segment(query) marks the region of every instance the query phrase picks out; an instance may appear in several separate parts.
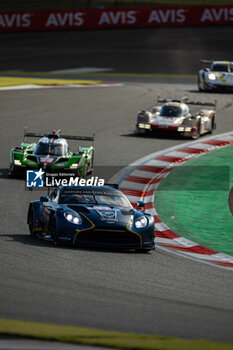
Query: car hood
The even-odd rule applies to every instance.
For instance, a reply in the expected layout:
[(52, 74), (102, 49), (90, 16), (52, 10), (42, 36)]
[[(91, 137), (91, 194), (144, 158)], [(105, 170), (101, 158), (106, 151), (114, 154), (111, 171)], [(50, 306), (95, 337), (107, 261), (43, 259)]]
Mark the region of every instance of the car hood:
[[(45, 169), (49, 168), (55, 164), (56, 162), (57, 166), (59, 164), (59, 160), (61, 160), (61, 163), (67, 162), (68, 161), (68, 157), (62, 156), (44, 155), (40, 155), (30, 154), (27, 157), (27, 161), (29, 162), (29, 165), (32, 165), (35, 163), (37, 163), (41, 168)], [(30, 164), (31, 161), (32, 164), (31, 164)]]
[(82, 215), (94, 223), (95, 226), (107, 227), (111, 225), (118, 226), (122, 226), (126, 227), (128, 224), (131, 217), (135, 213), (134, 209), (127, 208), (127, 209), (117, 207), (101, 206), (96, 205), (91, 206), (73, 205), (67, 205), (66, 207)]
[(179, 125), (183, 122), (185, 118), (183, 117), (166, 117), (159, 116), (155, 117), (152, 123), (152, 124), (159, 125), (170, 125), (174, 126)]
[[(211, 73), (213, 73), (216, 77), (218, 79), (223, 82), (225, 82), (232, 83), (233, 85), (233, 73), (225, 72), (216, 72), (212, 71)], [(212, 82), (214, 83), (214, 79)]]

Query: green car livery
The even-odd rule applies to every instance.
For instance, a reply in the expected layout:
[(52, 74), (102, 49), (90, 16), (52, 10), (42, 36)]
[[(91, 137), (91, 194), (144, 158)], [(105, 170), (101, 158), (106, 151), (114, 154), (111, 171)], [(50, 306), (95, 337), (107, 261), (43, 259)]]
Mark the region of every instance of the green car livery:
[[(86, 136), (80, 136), (60, 135), (58, 131), (54, 131), (50, 134), (34, 133), (28, 133), (25, 128), (24, 139), (20, 146), (17, 146), (11, 150), (9, 172), (10, 175), (16, 175), (23, 173), (27, 170), (31, 170), (42, 169), (47, 172), (71, 172), (78, 176), (84, 177), (93, 170), (94, 152), (94, 134), (92, 137)], [(91, 147), (85, 147), (79, 146), (77, 152), (71, 152), (67, 140), (89, 141), (93, 142)], [(26, 137), (40, 138), (37, 143), (30, 143), (26, 142)]]

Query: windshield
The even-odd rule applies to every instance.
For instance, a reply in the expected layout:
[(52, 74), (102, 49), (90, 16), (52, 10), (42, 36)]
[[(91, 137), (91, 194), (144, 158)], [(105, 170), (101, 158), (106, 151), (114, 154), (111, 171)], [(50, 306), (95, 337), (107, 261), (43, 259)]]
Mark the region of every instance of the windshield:
[(213, 65), (211, 70), (217, 72), (228, 72), (229, 70), (229, 66), (226, 64), (215, 64)]
[(61, 197), (61, 204), (97, 204), (97, 203), (94, 196), (93, 195), (75, 194), (62, 194)]
[(47, 155), (62, 156), (66, 155), (66, 152), (63, 144), (59, 144), (55, 143), (54, 144), (50, 143), (44, 143), (40, 142), (42, 143), (37, 144), (35, 151), (35, 154), (38, 155)]
[(160, 116), (167, 117), (178, 117), (182, 115), (182, 111), (181, 107), (175, 106), (171, 106), (166, 105), (162, 106), (162, 107), (160, 111)]
[(118, 206), (128, 208), (132, 208), (132, 207), (130, 203), (126, 197), (122, 194), (109, 193), (107, 194), (100, 194), (100, 192), (97, 194), (93, 193), (93, 194), (76, 193), (72, 192), (64, 192), (61, 196), (60, 204), (92, 204), (99, 205), (97, 204), (112, 206)]
[(131, 208), (131, 205), (127, 199), (128, 198), (118, 195), (97, 195), (96, 197), (98, 204), (102, 204), (106, 205), (113, 206), (129, 207)]

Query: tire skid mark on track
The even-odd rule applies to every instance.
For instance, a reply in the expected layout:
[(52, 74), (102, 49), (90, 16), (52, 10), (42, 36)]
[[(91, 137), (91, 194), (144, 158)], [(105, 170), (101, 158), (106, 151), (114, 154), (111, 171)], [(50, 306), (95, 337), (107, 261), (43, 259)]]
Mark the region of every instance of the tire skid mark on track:
[[(169, 228), (160, 218), (154, 206), (154, 201), (155, 193), (160, 183), (173, 169), (187, 161), (201, 155), (233, 144), (233, 132), (228, 132), (217, 136), (175, 147), (166, 151), (166, 149), (155, 155), (148, 156), (146, 161), (138, 161), (136, 166), (119, 181), (119, 187), (121, 191), (127, 195), (133, 207), (136, 207), (138, 200), (144, 200), (147, 211), (153, 215), (155, 220), (155, 241), (156, 245), (205, 262), (216, 264), (223, 267), (233, 268), (233, 257), (224, 253), (220, 253), (189, 240), (181, 236)], [(181, 157), (177, 157), (180, 152)]]

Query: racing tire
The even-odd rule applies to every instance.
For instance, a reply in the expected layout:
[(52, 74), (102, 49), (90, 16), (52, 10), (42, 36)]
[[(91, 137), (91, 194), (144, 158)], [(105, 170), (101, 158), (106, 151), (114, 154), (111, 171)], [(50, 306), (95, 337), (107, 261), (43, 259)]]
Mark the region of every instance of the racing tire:
[(142, 129), (136, 128), (138, 129), (136, 129), (134, 134), (137, 136), (141, 137), (149, 135), (151, 135), (151, 131), (150, 130)]
[(86, 178), (88, 171), (87, 172), (88, 167), (87, 169), (87, 164), (85, 164), (83, 168), (83, 172), (82, 176), (80, 173), (80, 169), (77, 169), (76, 173), (76, 177), (78, 177), (84, 179)]
[(198, 88), (199, 92), (211, 92), (212, 90), (207, 87), (206, 86), (204, 77), (203, 79), (203, 87), (201, 87), (201, 84), (200, 77), (198, 77)]
[(146, 134), (146, 130), (144, 129), (136, 128), (135, 133), (137, 136), (141, 136)]
[(34, 211), (32, 206), (29, 207), (28, 216), (28, 221), (29, 231), (31, 236), (35, 236), (35, 232), (33, 231), (35, 227), (35, 218)]
[(141, 249), (136, 250), (136, 253), (142, 254), (146, 254), (150, 253), (153, 249), (149, 249), (145, 248), (144, 250), (143, 248)]
[(12, 165), (12, 167), (11, 165), (8, 173), (8, 176), (12, 178), (16, 177), (17, 174), (15, 170), (14, 169), (14, 165)]
[(215, 118), (213, 115), (211, 123), (211, 128), (208, 133), (211, 134), (214, 132), (212, 131), (216, 129), (216, 125)]
[(94, 152), (93, 152), (90, 164), (88, 171), (88, 174), (92, 174), (94, 166)]
[(192, 136), (192, 139), (197, 140), (195, 139), (199, 139), (200, 135), (200, 125), (198, 125), (197, 130), (197, 134), (194, 136)]
[(86, 163), (84, 167), (84, 172), (82, 177), (83, 177), (85, 180), (88, 173), (88, 167)]
[(54, 244), (58, 244), (58, 242), (56, 236), (56, 219), (54, 214), (53, 214), (50, 219), (50, 224), (49, 226), (51, 237), (53, 240)]
[(200, 92), (204, 92), (204, 90), (201, 86), (200, 79), (200, 77), (198, 77), (198, 89)]
[(216, 128), (216, 126), (215, 117), (212, 118), (211, 132), (212, 134), (213, 130), (215, 130)]

